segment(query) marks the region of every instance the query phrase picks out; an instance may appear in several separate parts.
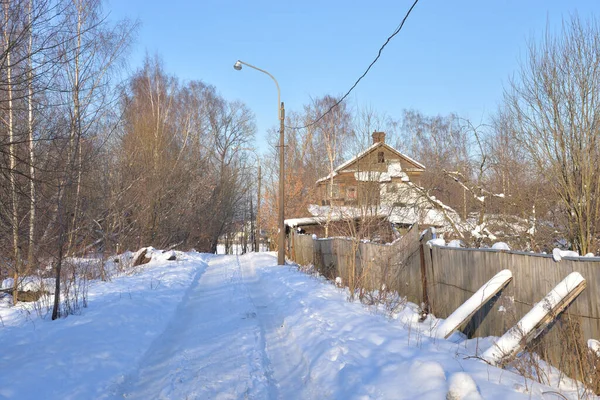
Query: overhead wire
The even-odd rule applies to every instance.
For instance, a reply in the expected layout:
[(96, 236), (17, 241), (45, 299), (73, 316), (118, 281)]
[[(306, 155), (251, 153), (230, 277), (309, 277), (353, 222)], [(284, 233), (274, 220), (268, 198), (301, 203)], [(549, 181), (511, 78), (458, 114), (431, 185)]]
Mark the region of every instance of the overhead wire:
[(405, 15), (403, 19), (399, 25), (393, 33), (389, 36), (385, 42), (380, 48), (377, 55), (365, 71), (356, 81), (345, 94), (324, 113), (318, 118), (314, 121), (310, 123), (303, 126), (297, 127), (292, 127), (286, 126), (287, 129), (292, 129), (296, 130), (301, 129), (305, 129), (317, 123), (322, 119), (341, 103), (341, 102), (345, 100), (346, 98), (358, 84), (367, 74), (375, 63), (377, 62), (381, 55), (383, 50), (391, 40), (395, 36), (401, 31), (407, 19), (419, 0), (415, 0), (414, 2)]

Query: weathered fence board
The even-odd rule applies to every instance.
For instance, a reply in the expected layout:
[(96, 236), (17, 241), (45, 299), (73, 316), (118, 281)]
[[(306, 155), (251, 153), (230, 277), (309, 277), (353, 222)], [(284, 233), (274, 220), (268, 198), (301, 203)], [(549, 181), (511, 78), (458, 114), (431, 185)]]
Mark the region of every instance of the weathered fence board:
[(577, 272), (573, 272), (564, 279), (541, 300), (533, 306), (531, 310), (513, 327), (504, 334), (489, 348), (483, 353), (482, 358), (490, 363), (494, 365), (503, 365), (515, 356), (532, 340), (536, 338), (554, 321), (556, 317), (572, 303), (584, 290), (586, 286), (586, 280)]
[(495, 297), (500, 293), (512, 279), (512, 273), (506, 269), (496, 274), (488, 281), (484, 285), (479, 288), (477, 292), (450, 314), (436, 330), (436, 336), (442, 338), (448, 338), (451, 334), (477, 314), (483, 308)]

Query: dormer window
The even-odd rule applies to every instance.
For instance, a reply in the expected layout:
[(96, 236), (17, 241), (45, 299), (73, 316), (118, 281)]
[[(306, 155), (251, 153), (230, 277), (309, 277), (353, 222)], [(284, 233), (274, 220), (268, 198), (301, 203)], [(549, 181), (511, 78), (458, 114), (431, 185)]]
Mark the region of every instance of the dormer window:
[(385, 159), (384, 152), (378, 152), (378, 163), (384, 163), (385, 161)]

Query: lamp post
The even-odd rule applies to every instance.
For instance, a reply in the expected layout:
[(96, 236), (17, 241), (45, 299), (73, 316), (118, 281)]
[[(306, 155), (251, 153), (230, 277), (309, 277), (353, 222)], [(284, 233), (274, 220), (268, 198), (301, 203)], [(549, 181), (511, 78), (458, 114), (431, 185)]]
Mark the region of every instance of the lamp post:
[(278, 113), (280, 124), (279, 156), (280, 160), (279, 165), (279, 199), (278, 222), (279, 229), (278, 236), (278, 265), (285, 265), (285, 237), (284, 214), (284, 123), (285, 113), (284, 104), (280, 98), (280, 89), (277, 80), (269, 72), (239, 60), (234, 65), (234, 69), (241, 70), (243, 65), (245, 65), (268, 75), (276, 84), (278, 95)]

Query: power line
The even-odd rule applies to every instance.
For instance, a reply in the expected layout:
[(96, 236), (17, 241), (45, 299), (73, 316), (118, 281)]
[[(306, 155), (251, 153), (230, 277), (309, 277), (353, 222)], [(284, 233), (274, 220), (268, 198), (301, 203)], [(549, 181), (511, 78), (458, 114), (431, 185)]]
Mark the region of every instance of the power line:
[(414, 2), (407, 12), (400, 24), (396, 29), (387, 39), (384, 44), (380, 48), (376, 57), (371, 63), (365, 71), (356, 81), (348, 91), (334, 104), (324, 113), (318, 118), (314, 121), (310, 123), (300, 127), (285, 127), (291, 129), (304, 129), (309, 127), (317, 123), (322, 119), (343, 101), (352, 91), (358, 84), (367, 74), (374, 64), (377, 62), (381, 55), (383, 50), (394, 36), (395, 36), (400, 32), (403, 27), (405, 22), (415, 6), (419, 0), (415, 0)]

